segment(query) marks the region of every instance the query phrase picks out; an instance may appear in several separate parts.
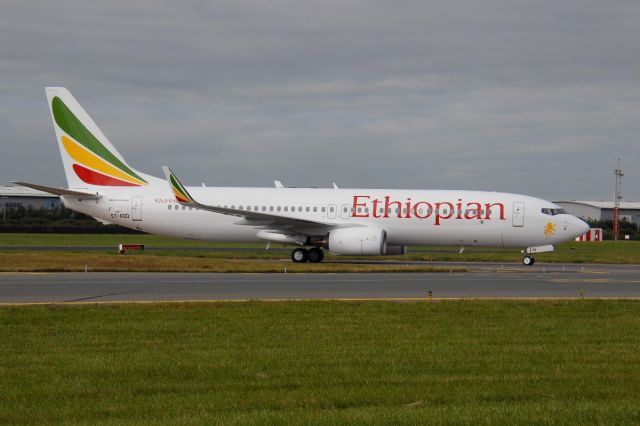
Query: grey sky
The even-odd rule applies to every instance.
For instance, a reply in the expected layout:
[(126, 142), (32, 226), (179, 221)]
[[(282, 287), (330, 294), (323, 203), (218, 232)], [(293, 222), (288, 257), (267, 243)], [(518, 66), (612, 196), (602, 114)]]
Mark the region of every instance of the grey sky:
[(640, 1), (541, 0), (466, 1), (213, 1), (39, 2), (4, 0), (0, 5), (0, 124), (3, 130), (0, 145), (0, 184), (16, 179), (65, 185), (43, 89), (47, 85), (67, 86), (131, 165), (145, 172), (161, 176), (160, 165), (171, 165), (187, 184), (270, 186), (274, 178), (292, 186), (329, 186), (332, 180), (345, 187), (465, 188), (519, 192), (551, 199), (611, 199), (615, 158), (623, 158), (625, 199), (640, 199), (638, 160), (640, 156)]

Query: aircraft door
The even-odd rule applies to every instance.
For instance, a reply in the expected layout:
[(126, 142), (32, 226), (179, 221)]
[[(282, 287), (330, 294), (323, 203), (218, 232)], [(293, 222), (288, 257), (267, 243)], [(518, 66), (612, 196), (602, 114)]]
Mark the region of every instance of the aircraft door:
[(513, 203), (512, 222), (513, 227), (524, 227), (524, 213), (525, 203), (521, 201), (516, 201)]
[(330, 219), (336, 219), (337, 211), (337, 206), (334, 204), (330, 204), (328, 207), (328, 211), (327, 218)]
[(142, 216), (141, 212), (142, 204), (142, 197), (140, 196), (133, 196), (131, 202), (131, 217), (133, 221), (142, 221)]
[(348, 220), (351, 216), (350, 210), (351, 206), (348, 204), (343, 204), (341, 208), (341, 218), (344, 220)]

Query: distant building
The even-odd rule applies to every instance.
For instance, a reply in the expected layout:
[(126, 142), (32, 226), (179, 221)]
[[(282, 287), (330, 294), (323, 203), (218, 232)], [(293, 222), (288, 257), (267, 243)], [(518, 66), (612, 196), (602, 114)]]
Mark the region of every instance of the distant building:
[(46, 208), (44, 209), (52, 210), (60, 206), (60, 199), (58, 196), (39, 191), (29, 188), (18, 186), (0, 186), (0, 212), (4, 212), (7, 209), (14, 209), (22, 206), (26, 208), (31, 207), (35, 209)]
[[(614, 201), (555, 201), (555, 203), (564, 208), (568, 213), (587, 220), (613, 220)], [(620, 212), (620, 219), (629, 221), (630, 223), (640, 224), (640, 202), (628, 202), (624, 201), (619, 204)]]

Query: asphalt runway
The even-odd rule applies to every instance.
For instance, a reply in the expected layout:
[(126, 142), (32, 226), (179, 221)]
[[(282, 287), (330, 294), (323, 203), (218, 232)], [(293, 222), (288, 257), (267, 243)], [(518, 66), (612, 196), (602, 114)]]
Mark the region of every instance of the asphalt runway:
[(103, 302), (131, 301), (242, 300), (334, 299), (347, 300), (381, 299), (392, 300), (414, 300), (425, 299), (430, 291), (434, 299), (459, 298), (640, 298), (640, 266), (596, 265), (536, 265), (532, 268), (521, 267), (516, 264), (492, 264), (438, 263), (438, 265), (466, 266), (471, 272), (419, 273), (383, 273), (289, 274), (144, 273), (0, 273), (0, 303)]

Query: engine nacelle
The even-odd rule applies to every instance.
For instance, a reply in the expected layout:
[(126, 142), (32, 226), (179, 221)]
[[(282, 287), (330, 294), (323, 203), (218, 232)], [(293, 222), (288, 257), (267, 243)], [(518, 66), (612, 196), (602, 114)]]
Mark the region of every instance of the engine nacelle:
[(371, 255), (376, 256), (385, 254), (386, 250), (386, 233), (384, 230), (365, 227), (355, 227), (351, 228), (342, 228), (331, 231), (328, 238), (328, 249), (332, 254), (341, 255)]
[(384, 255), (405, 255), (407, 251), (407, 246), (401, 245), (387, 245), (386, 248)]

